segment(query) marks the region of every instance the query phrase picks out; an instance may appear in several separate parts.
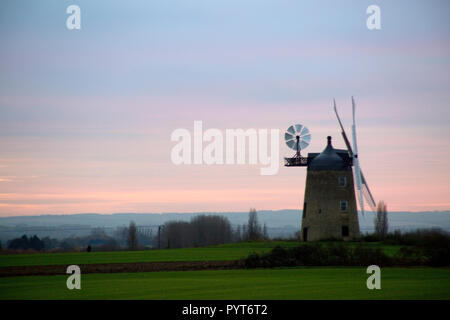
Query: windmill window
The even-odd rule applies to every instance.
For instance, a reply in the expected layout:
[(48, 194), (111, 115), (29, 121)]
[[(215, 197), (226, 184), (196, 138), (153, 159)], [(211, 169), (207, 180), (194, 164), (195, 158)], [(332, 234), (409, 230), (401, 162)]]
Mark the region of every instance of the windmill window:
[(347, 180), (345, 176), (339, 176), (338, 179), (338, 185), (341, 187), (346, 187), (347, 184)]
[(348, 201), (346, 200), (341, 200), (340, 203), (340, 211), (347, 211), (348, 209)]
[(307, 218), (306, 217), (306, 214), (307, 204), (308, 203), (304, 202), (303, 213), (303, 219)]

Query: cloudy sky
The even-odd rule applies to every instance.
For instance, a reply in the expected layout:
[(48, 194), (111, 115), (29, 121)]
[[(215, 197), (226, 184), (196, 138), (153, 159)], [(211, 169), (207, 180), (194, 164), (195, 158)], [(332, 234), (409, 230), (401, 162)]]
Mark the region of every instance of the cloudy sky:
[[(325, 146), (327, 135), (332, 135), (335, 148), (345, 148), (331, 106), (335, 97), (349, 134), (351, 122), (351, 94), (356, 98), (359, 151), (362, 168), (376, 200), (384, 200), (392, 211), (450, 210), (450, 204), (450, 89), (450, 3), (446, 1), (329, 1), (263, 0), (121, 1), (8, 1), (0, 3), (0, 216), (44, 214), (140, 212), (244, 211), (251, 207), (262, 209), (298, 208), (302, 206), (306, 173), (304, 168), (281, 168), (275, 176), (260, 176), (260, 165), (174, 165), (169, 157), (174, 144), (169, 137), (176, 128), (193, 129), (193, 120), (202, 120), (204, 128), (277, 128), (283, 131), (294, 122), (306, 125), (312, 133), (312, 143), (305, 152), (320, 152)], [(66, 8), (75, 3), (81, 7), (81, 30), (68, 30)], [(366, 8), (375, 3), (381, 8), (381, 30), (368, 30)], [(293, 151), (281, 144), (280, 157), (292, 155)]]

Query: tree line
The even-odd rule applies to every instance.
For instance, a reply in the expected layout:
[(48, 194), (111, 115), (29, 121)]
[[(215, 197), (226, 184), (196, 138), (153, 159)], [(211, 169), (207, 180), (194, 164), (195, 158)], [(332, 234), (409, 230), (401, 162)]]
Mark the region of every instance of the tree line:
[(102, 228), (94, 228), (89, 236), (79, 237), (69, 237), (59, 240), (46, 237), (41, 239), (35, 235), (31, 236), (24, 235), (19, 238), (13, 239), (7, 242), (7, 248), (13, 250), (29, 250), (40, 251), (44, 250), (65, 251), (101, 251), (130, 250), (140, 250), (148, 248), (172, 248), (197, 247), (221, 244), (240, 241), (254, 241), (268, 239), (266, 225), (262, 227), (258, 221), (256, 209), (250, 209), (248, 223), (233, 228), (227, 217), (216, 215), (199, 215), (192, 218), (189, 222), (181, 221), (169, 221), (158, 228), (158, 233), (151, 230), (140, 230), (132, 220), (128, 227), (118, 227), (111, 235), (107, 235)]
[(255, 241), (268, 239), (267, 230), (266, 226), (262, 227), (258, 221), (256, 209), (251, 209), (249, 213), (248, 223), (232, 228), (228, 218), (216, 215), (199, 215), (192, 218), (190, 222), (178, 221), (169, 221), (162, 226), (161, 230), (159, 247), (170, 248), (197, 247), (244, 241)]
[[(35, 235), (31, 236), (25, 235), (7, 242), (7, 248), (13, 250), (31, 250), (38, 251), (45, 250), (78, 251), (85, 250), (90, 251), (141, 250), (147, 248), (175, 248), (198, 247), (245, 241), (257, 241), (269, 239), (266, 225), (261, 226), (256, 209), (252, 208), (249, 212), (248, 222), (233, 228), (228, 218), (217, 215), (197, 215), (188, 222), (184, 221), (169, 221), (158, 228), (158, 233), (151, 230), (140, 230), (132, 220), (128, 227), (118, 227), (111, 235), (107, 235), (103, 229), (95, 227), (87, 237), (69, 237), (59, 240), (46, 237), (41, 239)], [(375, 235), (362, 237), (367, 239), (373, 237), (379, 240), (388, 237), (388, 224), (386, 204), (381, 201), (377, 207), (377, 213), (375, 219)]]

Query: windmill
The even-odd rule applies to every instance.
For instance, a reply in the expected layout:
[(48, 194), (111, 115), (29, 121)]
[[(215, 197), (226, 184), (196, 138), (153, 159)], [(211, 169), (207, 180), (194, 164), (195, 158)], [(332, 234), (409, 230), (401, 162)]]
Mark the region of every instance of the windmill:
[(355, 122), (355, 105), (352, 97), (353, 107), (353, 124), (352, 128), (353, 138), (353, 148), (351, 147), (340, 119), (337, 112), (336, 104), (334, 102), (334, 109), (339, 122), (347, 149), (335, 149), (331, 142), (332, 138), (328, 135), (326, 148), (320, 153), (308, 153), (307, 157), (301, 156), (301, 150), (307, 148), (311, 141), (311, 134), (305, 126), (298, 124), (288, 127), (284, 137), (287, 146), (297, 152), (293, 157), (285, 158), (285, 167), (307, 167), (306, 185), (303, 206), (301, 237), (303, 241), (314, 241), (333, 238), (338, 239), (349, 240), (359, 237), (359, 226), (355, 193), (357, 189), (361, 211), (364, 212), (363, 194), (370, 206), (374, 205), (374, 201), (360, 168), (357, 150)]
[(296, 154), (291, 158), (284, 158), (289, 160), (292, 166), (298, 166), (302, 164), (306, 165), (307, 158), (301, 157), (301, 150), (306, 148), (310, 143), (311, 139), (311, 135), (307, 127), (300, 124), (291, 125), (287, 130), (284, 135), (286, 144), (289, 148), (296, 150)]
[(353, 159), (354, 169), (354, 174), (356, 178), (356, 187), (358, 191), (358, 198), (362, 215), (364, 215), (364, 197), (372, 210), (372, 211), (376, 211), (376, 205), (360, 166), (358, 157), (358, 153), (356, 133), (355, 112), (356, 106), (352, 95), (352, 117), (353, 119), (352, 130), (353, 150), (350, 144), (346, 134), (341, 120), (338, 114), (335, 100), (333, 100), (334, 110), (338, 121), (341, 128), (341, 133), (347, 148), (349, 156)]

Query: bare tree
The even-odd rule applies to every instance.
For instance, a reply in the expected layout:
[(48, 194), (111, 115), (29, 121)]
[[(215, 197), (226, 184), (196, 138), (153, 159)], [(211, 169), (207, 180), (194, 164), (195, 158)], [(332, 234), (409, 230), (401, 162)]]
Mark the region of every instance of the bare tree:
[(241, 227), (239, 224), (236, 228), (236, 229), (234, 233), (234, 241), (238, 242), (242, 241)]
[(387, 235), (388, 231), (388, 225), (387, 208), (386, 204), (382, 201), (380, 201), (377, 206), (377, 213), (375, 219), (375, 231), (377, 235), (381, 237), (385, 237)]
[(192, 247), (193, 243), (191, 226), (189, 222), (181, 221), (169, 221), (164, 224), (164, 226), (161, 230), (161, 248), (175, 248)]
[(166, 244), (168, 248), (170, 243), (170, 248), (195, 247), (213, 245), (231, 242), (233, 234), (230, 222), (226, 217), (211, 215), (199, 215), (192, 218), (190, 222), (178, 221), (172, 221), (166, 222), (163, 228), (160, 228), (161, 236), (161, 244)]
[(129, 250), (136, 250), (138, 247), (137, 231), (136, 224), (132, 221), (131, 221), (128, 229), (127, 238), (127, 245)]
[(262, 234), (264, 239), (269, 239), (268, 234), (266, 223), (264, 223), (263, 230)]
[(257, 213), (256, 209), (252, 208), (251, 207), (249, 214), (249, 216), (247, 228), (247, 239), (251, 241), (261, 239), (262, 237), (261, 227), (258, 222)]
[(247, 226), (248, 225), (244, 224), (242, 226), (242, 232), (241, 239), (244, 241), (248, 241), (248, 237)]
[(192, 228), (194, 243), (197, 246), (213, 245), (222, 243), (226, 243), (231, 242), (232, 232), (231, 226), (228, 219), (224, 217), (215, 215), (198, 215), (191, 219), (190, 223)]

